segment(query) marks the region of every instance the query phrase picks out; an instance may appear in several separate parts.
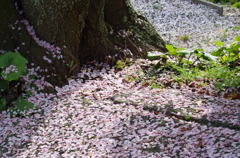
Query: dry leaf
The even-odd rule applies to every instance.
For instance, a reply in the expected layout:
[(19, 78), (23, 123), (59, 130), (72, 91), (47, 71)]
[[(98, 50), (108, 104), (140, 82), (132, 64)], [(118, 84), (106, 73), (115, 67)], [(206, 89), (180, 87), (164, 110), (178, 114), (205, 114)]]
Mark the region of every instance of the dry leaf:
[(180, 127), (181, 131), (187, 131), (189, 129), (186, 127), (181, 127), (181, 129)]
[(199, 107), (202, 103), (202, 100), (197, 100), (196, 102)]
[(160, 92), (164, 90), (162, 89), (157, 89), (156, 92)]
[(154, 110), (154, 114), (157, 115), (161, 112), (155, 111)]
[(201, 138), (197, 138), (198, 143), (195, 145), (202, 148), (205, 146), (202, 144), (202, 139)]

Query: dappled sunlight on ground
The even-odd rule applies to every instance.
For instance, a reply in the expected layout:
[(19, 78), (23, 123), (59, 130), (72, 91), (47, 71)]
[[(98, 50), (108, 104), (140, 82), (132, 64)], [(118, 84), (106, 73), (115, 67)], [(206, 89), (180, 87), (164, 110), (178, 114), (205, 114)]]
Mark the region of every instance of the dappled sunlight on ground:
[[(193, 92), (183, 85), (181, 89), (165, 88), (152, 89), (149, 85), (145, 85), (141, 82), (126, 82), (125, 77), (130, 74), (139, 69), (139, 62), (135, 63), (130, 68), (126, 68), (121, 71), (110, 67), (106, 69), (106, 65), (97, 71), (92, 64), (83, 68), (77, 79), (70, 79), (69, 84), (61, 88), (56, 88), (58, 95), (46, 97), (42, 94), (37, 97), (39, 110), (29, 118), (8, 118), (6, 114), (1, 114), (1, 149), (2, 157), (12, 156), (16, 157), (132, 157), (188, 157), (192, 156), (197, 157), (238, 157), (240, 152), (239, 129), (231, 129), (232, 125), (240, 125), (239, 118), (239, 100), (228, 100), (224, 98), (204, 95)], [(190, 117), (190, 120), (185, 120), (186, 115)], [(211, 121), (218, 121), (217, 125), (211, 122)], [(98, 77), (93, 79), (89, 79), (91, 76)], [(223, 125), (221, 123), (228, 123), (227, 126)], [(200, 121), (195, 122), (198, 118)]]

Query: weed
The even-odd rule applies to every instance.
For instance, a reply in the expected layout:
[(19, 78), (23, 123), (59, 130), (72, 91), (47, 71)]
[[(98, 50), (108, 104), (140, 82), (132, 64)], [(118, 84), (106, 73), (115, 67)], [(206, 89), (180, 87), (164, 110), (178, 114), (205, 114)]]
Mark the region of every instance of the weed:
[(183, 35), (178, 38), (184, 42), (190, 41), (189, 40), (189, 35), (185, 34)]
[[(215, 44), (220, 48), (211, 54), (204, 53), (204, 49), (187, 50), (180, 48), (176, 49), (171, 45), (165, 45), (168, 50), (168, 53), (148, 52), (147, 54), (150, 60), (151, 59), (166, 58), (166, 62), (162, 65), (158, 63), (161, 67), (157, 69), (167, 69), (171, 71), (171, 78), (179, 83), (189, 83), (195, 80), (198, 81), (204, 81), (198, 84), (205, 87), (205, 81), (210, 82), (214, 85), (216, 90), (220, 90), (224, 88), (233, 88), (240, 87), (240, 53), (240, 35), (235, 38), (233, 42), (225, 46), (225, 44), (221, 41), (216, 41)], [(226, 31), (228, 31), (226, 28), (224, 38), (227, 37)], [(240, 29), (239, 25), (238, 27), (233, 28), (236, 29)]]
[(133, 61), (131, 59), (127, 58), (124, 60), (118, 60), (116, 63), (115, 67), (119, 69), (124, 69), (124, 68), (132, 65), (133, 63)]
[(218, 37), (221, 41), (225, 41), (227, 39), (227, 35), (228, 29), (224, 29), (226, 30), (223, 30), (221, 35), (218, 36)]
[(163, 8), (161, 6), (157, 5), (153, 5), (153, 8), (161, 11)]

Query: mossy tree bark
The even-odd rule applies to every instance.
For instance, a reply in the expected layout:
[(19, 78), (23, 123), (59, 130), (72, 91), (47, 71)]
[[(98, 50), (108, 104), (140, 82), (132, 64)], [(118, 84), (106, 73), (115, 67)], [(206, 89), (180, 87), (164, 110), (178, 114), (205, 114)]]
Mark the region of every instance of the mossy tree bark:
[[(129, 0), (76, 0), (18, 0), (14, 1), (0, 1), (0, 9), (2, 13), (0, 15), (0, 50), (13, 51), (17, 48), (20, 53), (28, 60), (29, 66), (34, 62), (34, 67), (39, 66), (43, 69), (47, 69), (47, 73), (52, 76), (47, 79), (51, 84), (60, 86), (66, 84), (66, 76), (77, 73), (81, 64), (92, 59), (103, 60), (109, 56), (117, 58), (134, 57), (146, 57), (146, 52), (151, 50), (166, 51), (164, 42), (157, 32), (144, 16), (136, 12), (132, 7)], [(62, 58), (53, 55), (54, 51), (58, 53), (60, 47)], [(74, 61), (71, 69), (66, 65)], [(17, 2), (18, 10), (14, 7)], [(46, 58), (50, 59), (53, 62), (48, 62)], [(19, 14), (22, 10), (23, 14)], [(35, 32), (32, 31), (32, 27)]]

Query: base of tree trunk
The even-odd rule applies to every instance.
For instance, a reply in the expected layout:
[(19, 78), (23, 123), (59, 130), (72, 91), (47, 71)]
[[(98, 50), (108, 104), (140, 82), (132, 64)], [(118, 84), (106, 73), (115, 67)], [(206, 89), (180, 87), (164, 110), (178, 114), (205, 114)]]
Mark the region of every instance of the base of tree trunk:
[(36, 1), (28, 0), (16, 0), (15, 2), (11, 1), (1, 1), (0, 4), (1, 13), (0, 18), (0, 30), (0, 50), (13, 51), (18, 51), (27, 59), (29, 68), (38, 66), (45, 71), (40, 73), (51, 76), (45, 79), (54, 86), (61, 86), (67, 83), (67, 77), (78, 73), (81, 65), (87, 61), (92, 60), (107, 60), (111, 59), (113, 63), (120, 58), (132, 57), (133, 58), (145, 58), (147, 51), (157, 51), (166, 52), (165, 43), (157, 32), (144, 16), (136, 12), (128, 0), (120, 0), (116, 1), (108, 0), (87, 0), (73, 1), (57, 0), (59, 1), (43, 0)]

